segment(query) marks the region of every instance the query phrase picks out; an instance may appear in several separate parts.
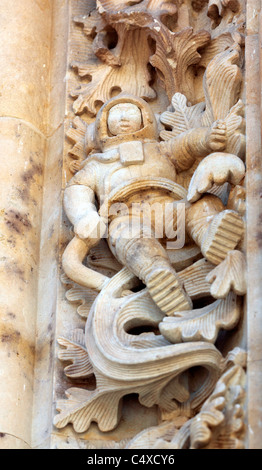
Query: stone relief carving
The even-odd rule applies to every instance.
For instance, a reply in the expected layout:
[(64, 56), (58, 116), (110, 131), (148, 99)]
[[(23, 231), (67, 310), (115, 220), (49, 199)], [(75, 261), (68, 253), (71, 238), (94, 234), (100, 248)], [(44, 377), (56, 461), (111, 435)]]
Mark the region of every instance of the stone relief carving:
[(245, 396), (245, 386), (246, 376), (245, 372), (246, 362), (246, 355), (244, 351), (236, 347), (228, 356), (225, 361), (225, 371), (218, 381), (214, 390), (208, 399), (204, 402), (199, 413), (194, 417), (185, 422), (177, 420), (163, 422), (161, 425), (149, 429), (142, 432), (129, 442), (126, 448), (131, 449), (144, 449), (148, 448), (157, 449), (241, 449), (245, 447), (244, 436), (245, 426), (243, 408)]
[(164, 443), (171, 448), (226, 446), (241, 447), (242, 417), (242, 394), (232, 397), (232, 390), (244, 387), (244, 368), (238, 364), (244, 353), (234, 351), (225, 358), (217, 343), (220, 331), (234, 330), (243, 315), (242, 297), (246, 292), (244, 243), (245, 221), (245, 126), (242, 96), (243, 34), (244, 7), (240, 1), (165, 2), (154, 0), (131, 2), (116, 0), (99, 0), (96, 8), (83, 17), (74, 18), (92, 44), (94, 59), (85, 64), (73, 61), (72, 65), (86, 81), (72, 92), (75, 118), (67, 134), (71, 142), (69, 169), (73, 174), (64, 191), (64, 208), (75, 234), (63, 253), (63, 282), (68, 285), (67, 299), (78, 304), (77, 312), (86, 320), (85, 330), (73, 330), (70, 338), (59, 337), (61, 361), (66, 361), (65, 374), (70, 378), (95, 376), (97, 386), (92, 390), (73, 387), (66, 391), (67, 398), (59, 401), (54, 422), (59, 429), (71, 422), (76, 432), (85, 432), (94, 420), (101, 431), (109, 431), (117, 426), (121, 417), (121, 399), (134, 392), (144, 407), (158, 406), (163, 420), (158, 428), (133, 439), (129, 446)]

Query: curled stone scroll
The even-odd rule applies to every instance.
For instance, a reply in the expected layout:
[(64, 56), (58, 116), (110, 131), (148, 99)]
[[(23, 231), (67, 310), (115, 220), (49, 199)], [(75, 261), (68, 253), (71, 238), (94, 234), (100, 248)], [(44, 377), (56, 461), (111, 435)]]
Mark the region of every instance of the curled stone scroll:
[[(245, 126), (242, 93), (243, 31), (241, 2), (221, 2), (184, 3), (153, 1), (128, 2), (112, 0), (99, 0), (95, 9), (85, 16), (76, 18), (93, 47), (93, 63), (71, 63), (81, 77), (89, 77), (88, 81), (72, 92), (74, 112), (77, 116), (68, 132), (69, 139), (74, 144), (70, 151), (70, 177), (64, 192), (64, 208), (75, 234), (63, 253), (64, 282), (70, 286), (66, 299), (78, 303), (78, 313), (86, 319), (85, 330), (78, 329), (72, 332), (71, 338), (57, 338), (61, 348), (59, 358), (67, 363), (65, 373), (69, 378), (94, 376), (97, 384), (93, 390), (74, 387), (67, 390), (65, 399), (59, 400), (54, 423), (60, 429), (71, 422), (76, 432), (85, 432), (94, 421), (103, 433), (115, 429), (121, 418), (121, 401), (125, 395), (136, 394), (140, 403), (149, 408), (157, 405), (162, 416), (167, 418), (174, 430), (174, 420), (183, 417), (186, 440), (191, 434), (191, 448), (204, 447), (200, 443), (193, 416), (204, 416), (205, 407), (212, 406), (214, 410), (214, 424), (217, 416), (220, 425), (230, 392), (223, 395), (223, 407), (217, 407), (214, 396), (221, 383), (227, 383), (239, 371), (227, 372), (228, 361), (219, 345), (220, 331), (234, 331), (243, 316), (243, 297), (246, 291), (244, 242), (245, 224)], [(174, 449), (186, 446), (173, 441)], [(224, 22), (230, 16), (232, 22)]]

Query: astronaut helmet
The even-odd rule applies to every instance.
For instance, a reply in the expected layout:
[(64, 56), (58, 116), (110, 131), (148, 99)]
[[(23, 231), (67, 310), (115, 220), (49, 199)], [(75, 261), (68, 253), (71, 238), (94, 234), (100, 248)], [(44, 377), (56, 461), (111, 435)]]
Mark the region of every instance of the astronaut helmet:
[[(94, 135), (96, 146), (100, 151), (104, 151), (110, 148), (116, 147), (124, 142), (133, 141), (150, 142), (158, 139), (158, 128), (154, 113), (149, 104), (141, 98), (136, 97), (129, 94), (122, 93), (108, 101), (102, 106), (97, 115), (94, 125)], [(114, 109), (118, 111), (114, 116), (120, 116), (120, 108), (125, 114), (125, 110), (130, 113), (130, 123), (126, 122), (122, 125), (115, 125), (113, 131), (113, 124), (110, 128), (110, 112), (114, 111)], [(131, 104), (131, 106), (120, 106), (123, 104)], [(132, 119), (135, 124), (132, 126)], [(116, 133), (118, 129), (120, 133)], [(140, 122), (139, 126), (136, 125)]]

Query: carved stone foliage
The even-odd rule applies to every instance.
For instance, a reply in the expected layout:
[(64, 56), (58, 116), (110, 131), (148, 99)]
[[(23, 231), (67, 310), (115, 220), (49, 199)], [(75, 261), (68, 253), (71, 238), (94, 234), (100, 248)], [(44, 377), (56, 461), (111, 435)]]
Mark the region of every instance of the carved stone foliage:
[(131, 440), (126, 448), (131, 449), (145, 448), (158, 449), (241, 449), (245, 448), (245, 423), (243, 409), (245, 397), (245, 387), (246, 379), (245, 366), (246, 368), (245, 352), (238, 348), (236, 348), (228, 355), (225, 366), (225, 371), (218, 381), (214, 390), (207, 400), (203, 404), (198, 414), (183, 424), (174, 421), (165, 421), (162, 425), (145, 430)]
[(243, 352), (236, 349), (225, 358), (225, 353), (243, 316), (243, 296), (246, 292), (244, 243), (245, 223), (245, 128), (243, 95), (243, 6), (241, 1), (175, 1), (145, 0), (132, 2), (117, 0), (97, 0), (97, 8), (85, 15), (74, 19), (92, 46), (92, 59), (84, 63), (73, 60), (72, 65), (79, 77), (79, 87), (72, 91), (75, 118), (66, 135), (72, 144), (69, 153), (69, 168), (72, 173), (64, 192), (64, 209), (75, 233), (63, 253), (63, 282), (68, 288), (66, 295), (68, 302), (75, 303), (84, 323), (83, 328), (72, 329), (71, 337), (59, 337), (59, 359), (66, 363), (64, 373), (70, 379), (95, 377), (95, 388), (70, 387), (66, 392), (66, 398), (58, 401), (54, 423), (59, 429), (71, 423), (76, 432), (86, 432), (93, 421), (103, 433), (114, 429), (121, 419), (121, 402), (125, 395), (136, 394), (141, 405), (149, 408), (157, 405), (163, 421), (156, 429), (147, 430), (132, 441), (129, 447), (148, 445), (153, 448), (162, 445), (173, 448), (237, 448), (243, 446), (242, 436), (243, 426), (242, 408), (244, 383)]
[[(143, 0), (139, 2), (111, 1), (98, 1), (96, 10), (83, 17), (78, 17), (74, 20), (82, 26), (86, 37), (92, 40), (93, 58), (87, 64), (73, 61), (72, 65), (77, 71), (80, 77), (88, 80), (71, 94), (77, 99), (74, 103), (74, 113), (79, 114), (86, 110), (93, 114), (97, 113), (97, 103), (104, 103), (116, 93), (123, 91), (150, 100), (156, 98), (158, 80), (162, 83), (169, 99), (177, 92), (185, 94), (190, 102), (199, 101), (202, 93), (198, 88), (204, 71), (211, 60), (232, 46), (241, 48), (244, 19), (242, 14), (244, 2), (235, 2), (238, 6), (232, 7), (232, 2), (209, 2), (208, 9), (205, 1), (197, 16), (190, 17), (190, 2), (178, 2), (174, 0), (167, 2), (156, 0)], [(211, 25), (207, 15), (217, 22), (216, 17), (223, 18), (222, 25)], [(230, 97), (229, 104), (236, 98), (232, 95), (233, 87), (231, 82), (226, 91)], [(222, 82), (211, 73), (213, 79), (220, 87)], [(207, 76), (209, 82), (210, 70)], [(225, 75), (222, 68), (221, 75)], [(222, 60), (219, 56), (218, 63)], [(135, 75), (135, 79), (129, 79)]]

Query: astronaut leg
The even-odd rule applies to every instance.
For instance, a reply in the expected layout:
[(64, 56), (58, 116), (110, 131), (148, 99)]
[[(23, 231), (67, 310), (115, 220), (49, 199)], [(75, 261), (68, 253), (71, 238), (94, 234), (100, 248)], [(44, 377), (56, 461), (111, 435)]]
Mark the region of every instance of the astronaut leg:
[(159, 241), (153, 236), (151, 226), (144, 226), (141, 231), (141, 222), (139, 218), (130, 220), (128, 216), (114, 218), (109, 227), (109, 245), (113, 253), (121, 264), (128, 267), (136, 276), (142, 280), (147, 287), (152, 298), (162, 312), (168, 315), (172, 315), (177, 311), (187, 310), (192, 308), (192, 303), (190, 298), (185, 291), (179, 277), (171, 265), (165, 250)]
[(244, 223), (242, 218), (236, 211), (226, 209), (220, 199), (216, 196), (209, 194), (203, 197), (199, 200), (191, 205), (187, 210), (186, 217), (186, 227), (189, 234), (193, 239), (201, 248), (202, 254), (212, 263), (216, 265), (223, 261), (230, 250), (234, 250), (244, 234)]

